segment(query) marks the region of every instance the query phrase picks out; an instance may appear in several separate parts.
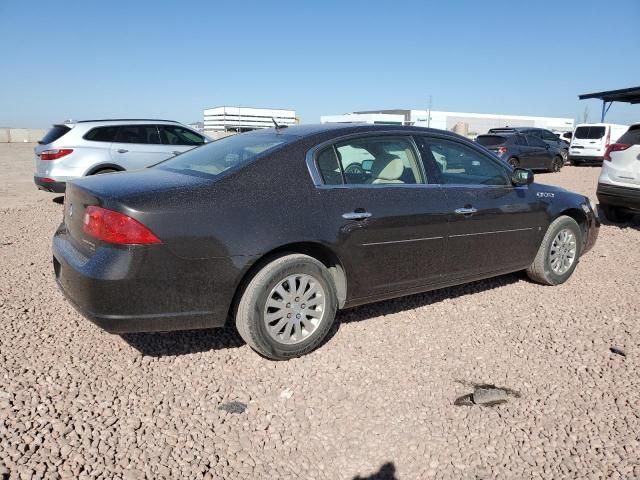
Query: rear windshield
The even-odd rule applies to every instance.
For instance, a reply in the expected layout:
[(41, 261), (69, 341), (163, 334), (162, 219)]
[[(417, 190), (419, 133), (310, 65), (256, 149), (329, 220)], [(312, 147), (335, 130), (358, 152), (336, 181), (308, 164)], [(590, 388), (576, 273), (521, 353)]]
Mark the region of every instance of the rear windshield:
[(629, 130), (618, 139), (617, 143), (635, 145), (640, 145), (640, 125), (636, 125), (629, 128)]
[(72, 129), (65, 125), (54, 125), (42, 139), (37, 143), (44, 145), (51, 143), (57, 140), (67, 133)]
[(507, 138), (503, 136), (491, 135), (481, 135), (476, 138), (476, 142), (483, 146), (487, 147), (505, 144), (507, 142)]
[(577, 127), (574, 133), (574, 138), (583, 139), (598, 139), (602, 138), (605, 134), (605, 126), (580, 126), (582, 127)]
[(157, 168), (174, 171), (210, 176), (216, 176), (232, 168), (248, 163), (262, 154), (273, 151), (296, 138), (295, 136), (272, 133), (252, 134), (240, 134), (227, 137), (188, 151), (158, 164)]

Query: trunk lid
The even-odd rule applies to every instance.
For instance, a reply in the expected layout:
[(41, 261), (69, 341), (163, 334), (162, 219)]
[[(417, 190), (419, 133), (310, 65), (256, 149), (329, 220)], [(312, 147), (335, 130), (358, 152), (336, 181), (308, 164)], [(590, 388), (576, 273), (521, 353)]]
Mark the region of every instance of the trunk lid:
[[(156, 169), (150, 169), (134, 172), (121, 172), (87, 177), (67, 182), (64, 213), (64, 223), (72, 243), (83, 253), (90, 256), (100, 244), (99, 240), (87, 235), (84, 231), (85, 214), (87, 207), (94, 205), (125, 214), (145, 225), (155, 216), (171, 212), (173, 204), (178, 203), (171, 200), (188, 195), (198, 195), (198, 187), (210, 186), (215, 180)], [(155, 232), (163, 240), (159, 232)]]

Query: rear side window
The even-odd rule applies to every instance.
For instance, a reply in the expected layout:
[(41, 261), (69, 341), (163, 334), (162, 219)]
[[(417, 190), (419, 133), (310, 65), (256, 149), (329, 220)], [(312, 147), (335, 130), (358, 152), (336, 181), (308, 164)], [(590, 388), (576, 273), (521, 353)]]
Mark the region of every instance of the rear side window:
[(105, 127), (98, 127), (91, 130), (85, 134), (84, 139), (92, 141), (107, 142), (114, 142), (116, 134), (118, 130), (118, 126), (107, 126)]
[(341, 168), (339, 163), (333, 146), (321, 151), (317, 157), (317, 166), (322, 178), (324, 185), (340, 185), (344, 184), (344, 181)]
[(367, 137), (354, 139), (336, 144), (335, 148), (345, 183), (350, 184), (365, 184), (369, 185), (390, 184), (414, 184), (423, 183), (422, 176), (414, 149), (408, 139), (400, 137), (384, 137)]
[(476, 142), (486, 147), (501, 145), (505, 144), (507, 142), (507, 138), (502, 136), (490, 135), (481, 135), (476, 138)]
[(543, 130), (542, 133), (542, 138), (543, 140), (552, 141), (557, 141), (559, 137), (555, 135), (551, 132), (546, 130)]
[(155, 125), (121, 125), (118, 129), (115, 139), (115, 142), (121, 143), (144, 144), (160, 144), (162, 143), (157, 129)]
[(574, 133), (574, 137), (580, 139), (601, 139), (605, 134), (605, 126), (582, 126), (581, 127), (577, 127)]
[(57, 140), (72, 129), (65, 125), (54, 125), (42, 139), (37, 143), (44, 145), (51, 143)]
[(635, 145), (640, 145), (640, 125), (636, 125), (629, 128), (629, 130), (618, 139), (617, 143)]
[(195, 146), (205, 143), (204, 137), (183, 127), (170, 125), (158, 125), (163, 143), (170, 145)]

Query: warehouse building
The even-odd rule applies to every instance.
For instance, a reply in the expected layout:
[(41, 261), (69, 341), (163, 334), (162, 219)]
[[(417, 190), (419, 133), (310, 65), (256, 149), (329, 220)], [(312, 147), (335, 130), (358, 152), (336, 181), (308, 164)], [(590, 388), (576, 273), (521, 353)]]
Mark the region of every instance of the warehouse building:
[(574, 118), (528, 116), (456, 112), (434, 111), (407, 109), (392, 109), (390, 110), (364, 111), (349, 113), (341, 115), (333, 115), (321, 116), (321, 123), (362, 123), (385, 124), (399, 124), (421, 126), (453, 131), (471, 137), (487, 132), (490, 128), (505, 127), (528, 126), (544, 128), (554, 131), (565, 132), (573, 131), (574, 125)]
[(280, 125), (293, 125), (297, 123), (295, 110), (262, 108), (240, 107), (221, 106), (217, 107), (204, 109), (204, 133), (224, 132), (237, 133), (258, 129), (274, 127), (274, 120)]

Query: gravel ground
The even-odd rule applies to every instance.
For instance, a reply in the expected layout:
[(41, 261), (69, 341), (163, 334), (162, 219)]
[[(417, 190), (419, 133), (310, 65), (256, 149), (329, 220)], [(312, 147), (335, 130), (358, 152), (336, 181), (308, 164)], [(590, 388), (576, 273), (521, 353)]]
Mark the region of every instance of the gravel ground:
[[(252, 352), (232, 329), (120, 337), (105, 333), (75, 312), (56, 289), (51, 265), (50, 238), (61, 218), (61, 205), (53, 202), (54, 195), (36, 191), (31, 184), (31, 145), (0, 145), (0, 221), (0, 478), (377, 478), (470, 478), (640, 478), (640, 326), (639, 319), (640, 223), (603, 226), (595, 249), (582, 259), (570, 282), (558, 287), (540, 287), (520, 273), (341, 312), (331, 340), (306, 358), (271, 363)], [(598, 169), (565, 167), (561, 173), (538, 175), (536, 180), (564, 186), (594, 197)], [(466, 396), (483, 383), (505, 388), (497, 396), (507, 401), (493, 406), (473, 405)], [(625, 355), (610, 350), (617, 346)]]

